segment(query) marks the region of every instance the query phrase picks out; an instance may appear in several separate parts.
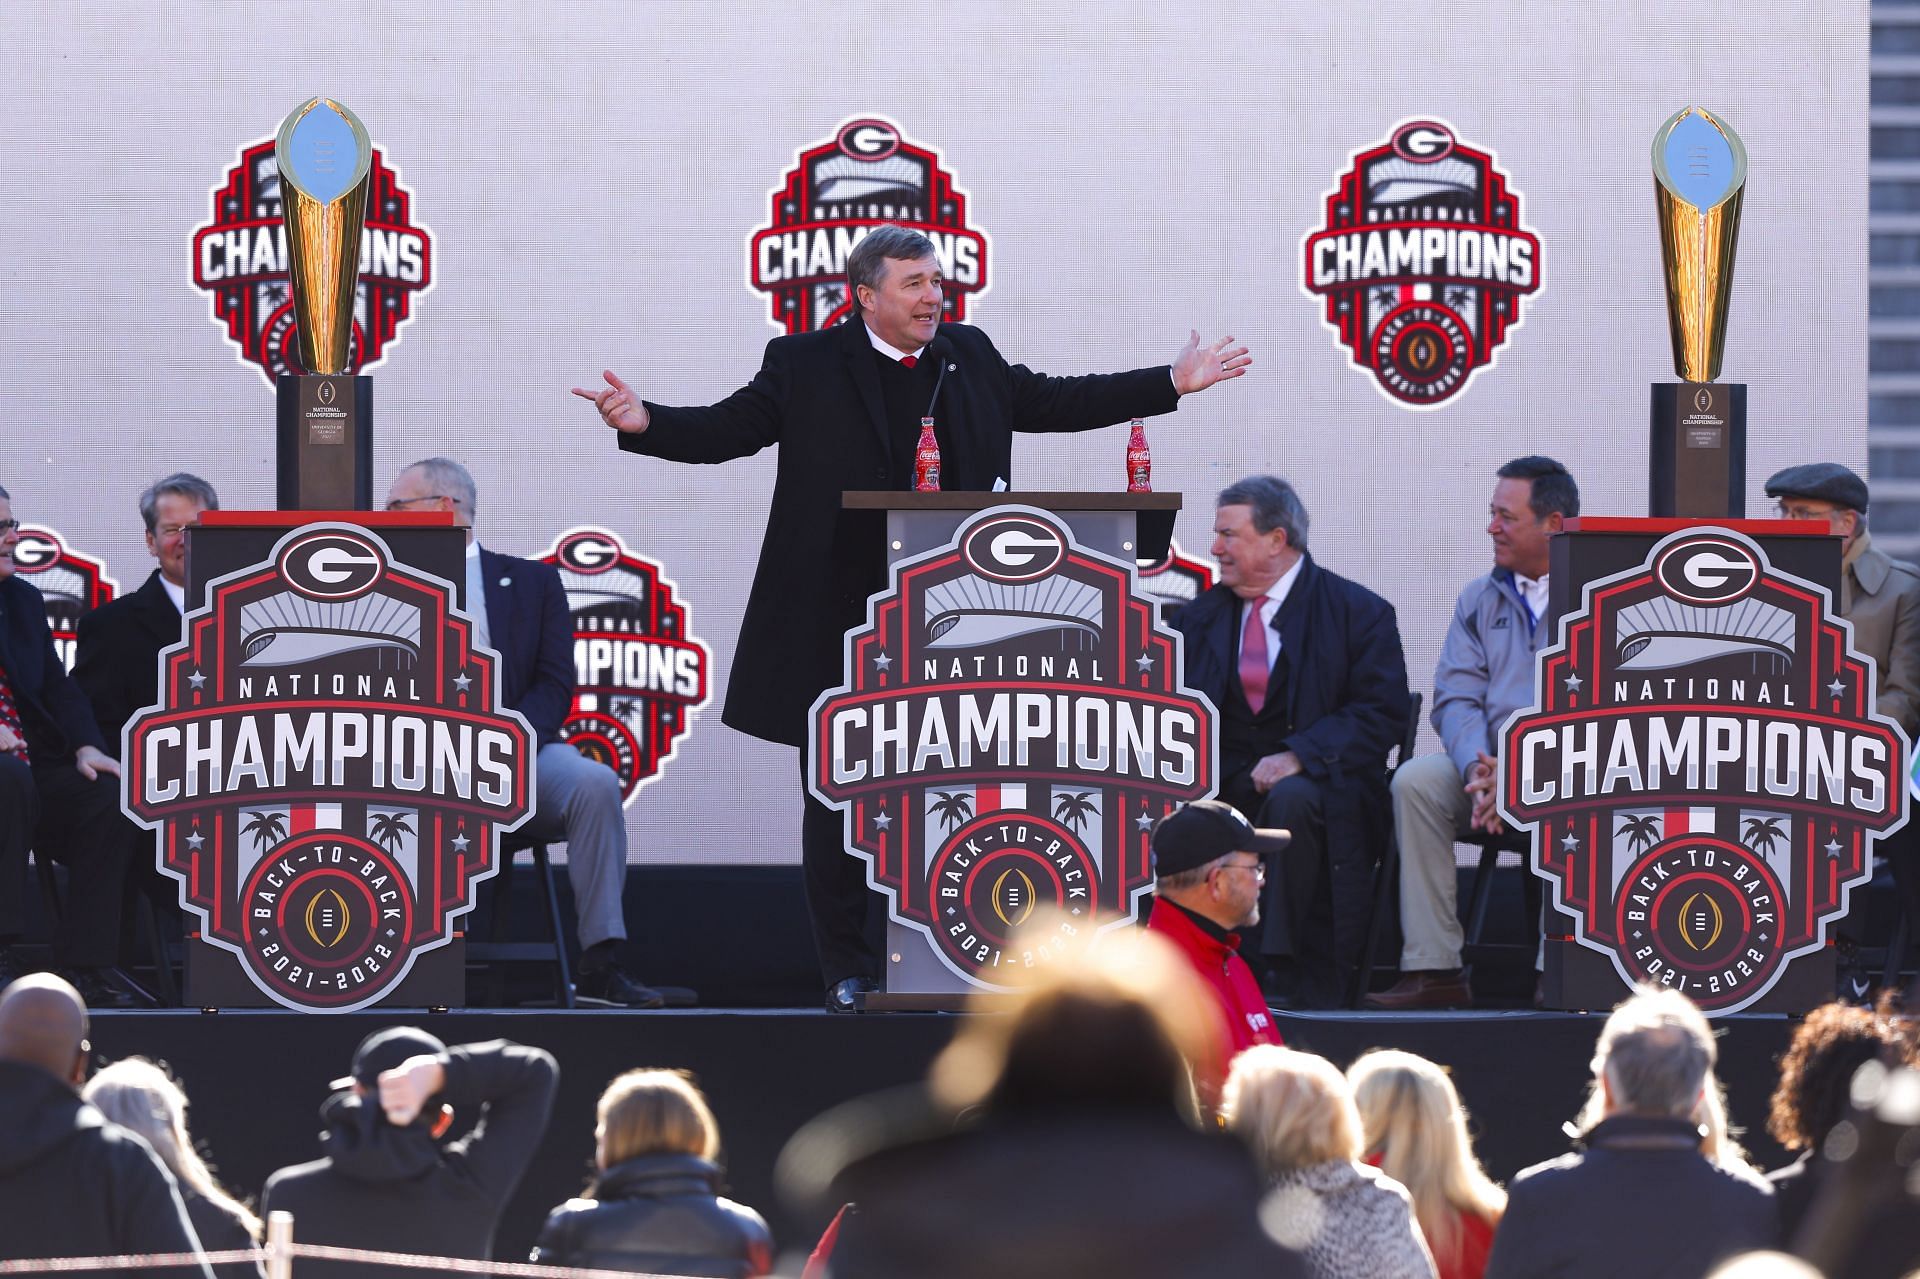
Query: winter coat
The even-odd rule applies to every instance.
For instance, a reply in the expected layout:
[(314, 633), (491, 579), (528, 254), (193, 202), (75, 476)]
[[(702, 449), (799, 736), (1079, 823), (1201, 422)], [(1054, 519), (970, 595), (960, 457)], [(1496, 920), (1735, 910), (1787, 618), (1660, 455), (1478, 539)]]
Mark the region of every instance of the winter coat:
[(1377, 1169), (1348, 1160), (1335, 1160), (1285, 1172), (1275, 1177), (1261, 1209), (1262, 1221), (1277, 1240), (1303, 1254), (1312, 1279), (1436, 1279), (1434, 1263), (1414, 1219), (1409, 1192)]
[(591, 1199), (573, 1199), (552, 1212), (537, 1238), (531, 1258), (534, 1262), (583, 1268), (736, 1279), (767, 1274), (772, 1268), (772, 1240), (764, 1220), (752, 1209), (719, 1196), (721, 1173), (711, 1162), (690, 1153), (655, 1153), (624, 1161), (602, 1173)]

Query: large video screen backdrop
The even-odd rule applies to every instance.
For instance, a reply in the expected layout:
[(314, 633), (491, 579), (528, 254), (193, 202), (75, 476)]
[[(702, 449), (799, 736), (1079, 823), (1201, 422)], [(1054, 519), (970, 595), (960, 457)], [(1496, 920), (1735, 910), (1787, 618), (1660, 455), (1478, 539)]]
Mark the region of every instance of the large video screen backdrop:
[[(1416, 688), (1426, 688), (1457, 589), (1489, 563), (1485, 508), (1497, 464), (1532, 451), (1567, 461), (1592, 513), (1644, 514), (1648, 381), (1672, 378), (1647, 149), (1658, 124), (1688, 102), (1723, 113), (1752, 154), (1724, 376), (1750, 384), (1749, 512), (1766, 513), (1758, 480), (1792, 461), (1865, 462), (1867, 4), (1850, 2), (1489, 6), (1469, 0), (1384, 6), (965, 5), (916, 16), (882, 4), (498, 4), (438, 12), (368, 4), (130, 7), (17, 0), (0, 8), (5, 309), (0, 321), (0, 479), (21, 518), (52, 525), (131, 589), (149, 570), (133, 498), (154, 477), (184, 467), (212, 479), (230, 509), (272, 505), (272, 359), (283, 334), (260, 147), (306, 95), (331, 94), (361, 115), (380, 155), (362, 342), (375, 364), (377, 493), (404, 463), (435, 453), (463, 458), (478, 479), (480, 537), (496, 550), (534, 556), (575, 525), (608, 529), (673, 581), (691, 633), (712, 647), (711, 700), (628, 811), (636, 861), (796, 859), (799, 775), (792, 753), (728, 731), (718, 718), (773, 478), (773, 455), (699, 468), (626, 456), (570, 388), (613, 366), (651, 399), (704, 404), (746, 381), (770, 336), (833, 314), (834, 221), (911, 205), (938, 227), (966, 313), (1012, 358), (1058, 373), (1168, 361), (1192, 327), (1249, 342), (1255, 371), (1149, 424), (1156, 488), (1186, 493), (1178, 541), (1205, 553), (1214, 492), (1249, 471), (1290, 476), (1311, 510), (1313, 554), (1396, 603)], [(1126, 429), (1017, 443), (1015, 486), (1042, 489), (1122, 485)], [(1416, 410), (1354, 358), (1367, 340), (1418, 326), (1458, 364)], [(1434, 234), (1373, 249), (1336, 190), (1420, 209)], [(1418, 286), (1397, 279), (1417, 256), (1447, 278)], [(1349, 342), (1327, 320), (1363, 316)]]

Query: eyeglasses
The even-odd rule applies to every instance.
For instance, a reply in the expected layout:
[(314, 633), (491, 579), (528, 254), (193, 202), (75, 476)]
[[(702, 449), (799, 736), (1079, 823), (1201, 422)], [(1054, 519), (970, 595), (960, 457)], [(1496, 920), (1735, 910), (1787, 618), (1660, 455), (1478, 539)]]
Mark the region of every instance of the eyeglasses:
[(4, 520), (0, 520), (0, 538), (17, 530), (22, 527), (21, 522), (16, 519), (8, 519)]
[(1231, 862), (1223, 863), (1220, 869), (1225, 870), (1244, 870), (1251, 871), (1257, 879), (1264, 880), (1266, 876), (1266, 867), (1264, 862), (1257, 861), (1251, 863)]
[(391, 511), (399, 511), (414, 503), (446, 499), (457, 503), (457, 499), (452, 498), (448, 495), (436, 494), (429, 494), (403, 499), (394, 499), (389, 501), (386, 510)]
[(192, 525), (180, 524), (162, 524), (155, 527), (155, 534), (160, 538), (171, 538), (183, 534)]

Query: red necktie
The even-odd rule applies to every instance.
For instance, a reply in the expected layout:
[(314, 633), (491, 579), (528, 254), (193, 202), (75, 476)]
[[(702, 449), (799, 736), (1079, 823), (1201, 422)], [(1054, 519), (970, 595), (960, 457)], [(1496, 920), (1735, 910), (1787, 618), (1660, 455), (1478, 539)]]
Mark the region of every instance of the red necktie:
[(21, 744), (10, 751), (0, 751), (0, 754), (14, 754), (24, 763), (30, 763), (29, 753), (25, 743), (24, 727), (13, 698), (11, 685), (4, 668), (0, 668), (0, 727), (5, 727), (20, 739)]
[(902, 356), (899, 362), (903, 368), (912, 369), (917, 365), (917, 356), (913, 355)]
[(1268, 691), (1270, 673), (1267, 657), (1266, 627), (1261, 621), (1263, 597), (1247, 602), (1239, 663), (1239, 674), (1248, 704), (1256, 716), (1261, 711)]

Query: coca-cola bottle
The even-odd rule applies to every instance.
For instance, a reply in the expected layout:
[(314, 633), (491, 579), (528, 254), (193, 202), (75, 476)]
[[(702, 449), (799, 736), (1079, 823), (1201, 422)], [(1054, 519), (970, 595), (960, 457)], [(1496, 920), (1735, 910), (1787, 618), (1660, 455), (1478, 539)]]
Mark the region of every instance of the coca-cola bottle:
[(941, 457), (934, 430), (934, 419), (930, 416), (921, 418), (921, 429), (915, 452), (914, 475), (914, 492), (936, 492), (940, 490)]
[(1141, 419), (1136, 418), (1131, 421), (1131, 431), (1126, 458), (1127, 492), (1151, 492), (1151, 458)]

